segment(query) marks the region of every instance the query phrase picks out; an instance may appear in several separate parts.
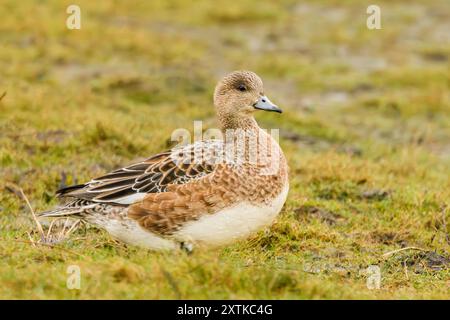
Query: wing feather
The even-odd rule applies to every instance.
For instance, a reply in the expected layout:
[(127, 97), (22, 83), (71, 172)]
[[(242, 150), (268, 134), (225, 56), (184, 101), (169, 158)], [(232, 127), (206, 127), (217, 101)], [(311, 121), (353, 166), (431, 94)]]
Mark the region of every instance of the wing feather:
[[(213, 172), (215, 167), (209, 158), (218, 154), (223, 150), (223, 142), (220, 140), (209, 140), (207, 141), (200, 141), (190, 145), (176, 148), (156, 155), (141, 162), (130, 165), (113, 171), (109, 173), (91, 180), (87, 183), (58, 190), (57, 195), (61, 197), (70, 197), (103, 203), (114, 203), (122, 205), (128, 205), (140, 200), (147, 194), (165, 192), (170, 185), (175, 184), (184, 184), (203, 177)], [(198, 160), (197, 154), (201, 154), (200, 161), (193, 162), (193, 160)]]

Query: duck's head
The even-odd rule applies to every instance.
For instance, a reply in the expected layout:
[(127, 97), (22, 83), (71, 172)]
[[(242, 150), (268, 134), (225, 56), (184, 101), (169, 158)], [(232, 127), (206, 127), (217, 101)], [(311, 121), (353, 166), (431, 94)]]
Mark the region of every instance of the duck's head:
[(280, 113), (283, 112), (264, 95), (263, 83), (259, 76), (250, 71), (235, 71), (224, 77), (216, 86), (214, 94), (214, 104), (216, 108), (219, 120), (225, 128), (245, 127), (250, 123), (254, 122), (253, 115), (255, 111), (260, 110), (276, 112)]

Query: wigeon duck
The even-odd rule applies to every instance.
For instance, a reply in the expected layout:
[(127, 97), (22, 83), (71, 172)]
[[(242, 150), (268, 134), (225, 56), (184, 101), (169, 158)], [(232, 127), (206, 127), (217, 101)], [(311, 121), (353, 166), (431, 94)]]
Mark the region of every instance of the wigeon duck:
[(214, 101), (219, 124), (225, 138), (220, 140), (205, 140), (182, 146), (157, 154), (143, 161), (114, 171), (83, 184), (67, 187), (57, 191), (58, 196), (69, 200), (66, 204), (53, 210), (41, 213), (41, 217), (73, 216), (104, 229), (114, 237), (126, 243), (156, 250), (182, 248), (190, 250), (196, 245), (218, 246), (242, 239), (272, 223), (281, 210), (288, 194), (288, 168), (283, 152), (274, 138), (258, 126), (253, 114), (258, 110), (281, 112), (264, 94), (263, 82), (255, 73), (248, 71), (235, 71), (222, 79), (215, 88)]

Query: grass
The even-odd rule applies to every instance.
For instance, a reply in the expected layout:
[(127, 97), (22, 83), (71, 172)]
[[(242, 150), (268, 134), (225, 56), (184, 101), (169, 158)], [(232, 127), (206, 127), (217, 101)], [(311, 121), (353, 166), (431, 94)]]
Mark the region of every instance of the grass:
[[(77, 2), (82, 11), (82, 30), (66, 30), (66, 2), (48, 1), (39, 4), (26, 1), (6, 1), (0, 17), (1, 48), (0, 53), (0, 213), (0, 298), (25, 299), (177, 299), (212, 298), (263, 299), (449, 299), (450, 206), (450, 116), (448, 11), (446, 1), (378, 1), (382, 11), (382, 30), (368, 30), (365, 25), (367, 1), (318, 1), (302, 5), (290, 0), (276, 2), (238, 1), (198, 1), (194, 7), (190, 1)], [(155, 253), (118, 243), (96, 228), (79, 228), (67, 241), (52, 247), (29, 244), (27, 233), (35, 226), (25, 202), (17, 195), (17, 186), (23, 189), (36, 212), (56, 205), (53, 193), (59, 185), (80, 182), (169, 147), (171, 132), (177, 128), (193, 129), (193, 120), (204, 120), (204, 127), (215, 127), (212, 93), (215, 83), (224, 73), (241, 68), (253, 70), (264, 78), (267, 95), (285, 109), (284, 115), (262, 114), (257, 116), (262, 128), (280, 128), (281, 144), (289, 161), (291, 190), (283, 210), (274, 225), (249, 239), (221, 249), (196, 251), (192, 256), (181, 253)], [(366, 268), (372, 264), (381, 267), (381, 289), (368, 290)], [(81, 271), (81, 290), (67, 290), (67, 267), (77, 264)]]

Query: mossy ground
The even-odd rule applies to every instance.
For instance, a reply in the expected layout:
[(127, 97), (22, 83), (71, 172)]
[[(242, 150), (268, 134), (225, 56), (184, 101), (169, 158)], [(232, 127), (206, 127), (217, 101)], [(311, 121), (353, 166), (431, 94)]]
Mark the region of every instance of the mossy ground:
[[(6, 92), (0, 103), (0, 298), (41, 299), (133, 298), (142, 299), (194, 298), (393, 299), (428, 298), (449, 299), (450, 104), (449, 81), (450, 46), (448, 1), (378, 1), (382, 14), (382, 30), (366, 29), (366, 8), (372, 1), (238, 1), (82, 1), (77, 1), (82, 13), (82, 30), (69, 30), (65, 27), (66, 1), (3, 1), (0, 16), (0, 96)], [(286, 111), (282, 115), (258, 114), (261, 127), (281, 129), (280, 140), (289, 162), (291, 187), (287, 202), (275, 225), (245, 241), (217, 250), (199, 250), (190, 256), (183, 253), (155, 253), (117, 243), (101, 230), (81, 228), (67, 241), (54, 248), (30, 245), (26, 232), (34, 228), (26, 203), (15, 194), (21, 186), (37, 212), (56, 205), (53, 193), (63, 181), (68, 184), (82, 181), (167, 148), (171, 132), (178, 127), (192, 129), (194, 120), (204, 120), (204, 127), (215, 127), (212, 92), (216, 81), (228, 71), (244, 68), (255, 71), (264, 78), (266, 94)], [(380, 266), (382, 279), (380, 290), (368, 290), (364, 270), (370, 265)], [(67, 266), (78, 265), (81, 270), (81, 290), (67, 290)], [(385, 252), (413, 245), (427, 251), (405, 250), (384, 258)]]

